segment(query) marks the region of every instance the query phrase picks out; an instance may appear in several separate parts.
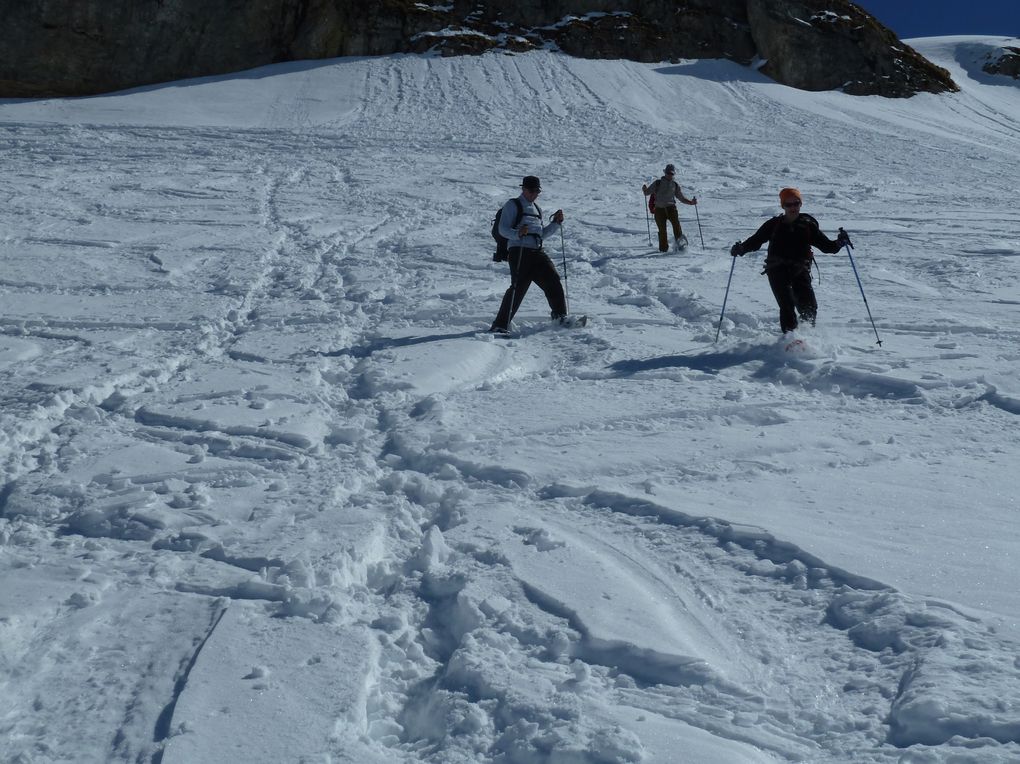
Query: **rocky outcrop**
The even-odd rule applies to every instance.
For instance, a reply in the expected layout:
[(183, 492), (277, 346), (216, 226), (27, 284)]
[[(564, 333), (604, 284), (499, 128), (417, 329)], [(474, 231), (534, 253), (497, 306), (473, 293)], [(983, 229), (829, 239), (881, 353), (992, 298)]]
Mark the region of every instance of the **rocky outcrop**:
[(5, 96), (84, 95), (202, 75), (227, 73), (299, 57), (330, 55), (338, 43), (336, 31), (343, 26), (336, 3), (224, 0), (0, 0), (0, 92)]
[(816, 91), (840, 88), (851, 94), (902, 97), (921, 92), (941, 92), (958, 89), (947, 71), (933, 64), (897, 38), (894, 33), (848, 0), (789, 0), (781, 3), (774, 0), (748, 0), (748, 16), (759, 55), (767, 61), (761, 71), (778, 81), (800, 89)]
[(995, 52), (989, 55), (989, 59), (982, 68), (987, 73), (995, 75), (1004, 75), (1020, 80), (1020, 47), (1006, 46), (995, 50)]
[(746, 64), (763, 61), (762, 71), (782, 83), (809, 90), (841, 88), (851, 93), (901, 96), (957, 89), (946, 71), (931, 64), (849, 0), (521, 0), (511, 3), (468, 0), (429, 3), (410, 0), (0, 0), (0, 97), (92, 94), (197, 76), (223, 74), (281, 61), (410, 52), (450, 55), (477, 54), (494, 48), (519, 51), (553, 46), (570, 55), (591, 58), (622, 58), (649, 62), (704, 58), (725, 58)]

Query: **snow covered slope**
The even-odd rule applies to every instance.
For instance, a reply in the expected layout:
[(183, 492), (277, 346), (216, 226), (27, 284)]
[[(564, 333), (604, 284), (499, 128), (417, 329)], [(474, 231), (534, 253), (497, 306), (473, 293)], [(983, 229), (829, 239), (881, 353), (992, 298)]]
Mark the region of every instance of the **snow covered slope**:
[[(19, 762), (746, 762), (1007, 762), (1020, 760), (1020, 527), (1016, 491), (1020, 287), (1020, 88), (975, 64), (1000, 38), (940, 38), (910, 43), (953, 73), (962, 93), (897, 101), (790, 90), (725, 61), (663, 65), (577, 60), (549, 53), (442, 59), (399, 57), (293, 64), (91, 99), (0, 103), (0, 142), (6, 155), (0, 233), (0, 760)], [(757, 252), (732, 262), (727, 250), (778, 210), (778, 188), (795, 184), (827, 234), (846, 226), (874, 327), (847, 256), (819, 256), (819, 326), (801, 332), (807, 351), (787, 353)], [(541, 292), (528, 293), (512, 340), (485, 335), (507, 283), (506, 265), (490, 262), (489, 220), (527, 173), (542, 176), (544, 209), (565, 209), (564, 235), (546, 243), (566, 275), (571, 309), (592, 317), (585, 330), (550, 329)], [(701, 206), (680, 209), (691, 250), (661, 255), (650, 244), (641, 187), (669, 161)], [(714, 341), (731, 264), (732, 285), (718, 343)]]

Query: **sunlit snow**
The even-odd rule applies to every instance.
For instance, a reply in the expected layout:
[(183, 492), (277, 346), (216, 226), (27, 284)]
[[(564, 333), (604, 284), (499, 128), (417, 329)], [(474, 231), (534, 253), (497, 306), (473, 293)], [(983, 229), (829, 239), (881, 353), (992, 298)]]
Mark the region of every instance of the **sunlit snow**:
[[(1020, 508), (1016, 499), (1020, 443), (1020, 85), (980, 72), (986, 53), (1016, 40), (964, 37), (911, 41), (959, 82), (961, 93), (896, 100), (790, 90), (729, 61), (644, 64), (573, 59), (549, 52), (454, 58), (402, 56), (290, 64), (100, 97), (0, 103), (4, 164), (0, 232), (0, 760), (7, 762), (317, 763), (1014, 762), (1020, 760)], [(725, 316), (718, 326), (733, 244), (778, 212), (778, 189), (796, 185), (826, 234), (849, 230), (863, 295), (846, 254), (818, 256), (819, 325), (799, 332), (807, 350), (787, 353), (758, 252), (736, 260)], [(528, 293), (510, 339), (485, 334), (508, 282), (506, 265), (491, 262), (490, 219), (529, 173), (542, 177), (544, 210), (565, 210), (564, 230), (546, 245), (566, 279), (571, 312), (590, 316), (583, 329), (552, 329), (540, 290)], [(662, 255), (651, 245), (642, 188), (671, 161), (698, 208), (680, 208), (690, 250)]]

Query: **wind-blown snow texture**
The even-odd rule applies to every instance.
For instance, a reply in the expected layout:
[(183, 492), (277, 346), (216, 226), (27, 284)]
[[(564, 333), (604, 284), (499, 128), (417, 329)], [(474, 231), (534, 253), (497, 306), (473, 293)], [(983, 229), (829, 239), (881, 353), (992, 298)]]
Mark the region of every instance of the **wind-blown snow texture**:
[[(956, 77), (962, 93), (894, 101), (792, 91), (723, 61), (660, 65), (570, 59), (553, 53), (452, 58), (391, 57), (278, 67), (92, 99), (0, 103), (4, 171), (0, 262), (0, 759), (12, 762), (707, 762), (1014, 762), (1020, 759), (1020, 597), (1017, 487), (1020, 313), (1020, 89), (979, 73), (984, 54), (1006, 39), (938, 38), (913, 43)], [(882, 344), (879, 348), (847, 256), (820, 256), (820, 325), (803, 333), (807, 352), (786, 353), (758, 253), (737, 260), (720, 340), (713, 345), (733, 244), (777, 211), (777, 190), (795, 184), (828, 234), (845, 225)], [(491, 263), (490, 217), (529, 172), (543, 177), (545, 210), (565, 209), (564, 236), (547, 244), (567, 270), (571, 309), (593, 316), (585, 330), (550, 330), (540, 291), (527, 295), (513, 340), (485, 335), (507, 282), (506, 265)], [(686, 193), (698, 195), (704, 247), (690, 207), (681, 209), (691, 250), (661, 255), (649, 246), (641, 186), (675, 161)]]

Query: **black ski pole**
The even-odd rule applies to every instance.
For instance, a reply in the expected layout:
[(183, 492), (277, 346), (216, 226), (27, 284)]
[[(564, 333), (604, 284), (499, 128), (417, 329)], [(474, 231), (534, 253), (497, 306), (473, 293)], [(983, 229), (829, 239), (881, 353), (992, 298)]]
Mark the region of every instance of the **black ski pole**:
[(699, 230), (699, 236), (701, 240), (701, 244), (704, 249), (704, 245), (705, 246), (702, 232), (702, 228), (700, 222), (700, 215), (698, 211), (698, 206), (696, 202), (695, 205), (696, 216)]
[(565, 246), (563, 230), (561, 222), (560, 226), (561, 242), (561, 254), (564, 278), (565, 307), (569, 316), (569, 291), (567, 267), (565, 256)]
[(714, 342), (718, 341), (726, 305), (728, 299), (728, 295), (736, 261), (736, 257), (731, 256), (732, 261), (723, 302), (716, 334)]
[(848, 235), (841, 226), (839, 229), (842, 239), (859, 287), (869, 318), (876, 336), (877, 344), (881, 347), (882, 343), (873, 318), (868, 303), (851, 251), (854, 247)]
[(648, 243), (650, 247), (652, 243), (650, 232), (650, 217), (648, 200), (645, 198), (643, 198), (643, 207), (645, 212), (646, 220), (646, 226), (648, 237)]

